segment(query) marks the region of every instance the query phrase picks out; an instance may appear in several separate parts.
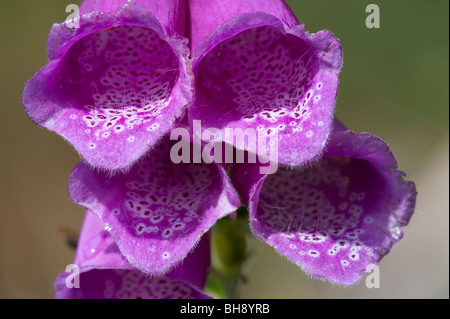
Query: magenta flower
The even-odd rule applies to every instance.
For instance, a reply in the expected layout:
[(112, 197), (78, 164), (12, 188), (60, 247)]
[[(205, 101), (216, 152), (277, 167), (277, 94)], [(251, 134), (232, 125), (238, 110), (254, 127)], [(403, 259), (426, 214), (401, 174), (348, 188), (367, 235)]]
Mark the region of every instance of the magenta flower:
[(240, 194), (249, 207), (251, 228), (255, 236), (272, 246), (281, 254), (299, 266), (310, 275), (328, 280), (336, 284), (347, 285), (356, 284), (362, 277), (369, 265), (377, 265), (382, 258), (402, 236), (401, 228), (409, 222), (415, 206), (416, 192), (414, 183), (403, 181), (404, 173), (397, 171), (397, 163), (385, 142), (368, 133), (357, 134), (347, 130), (337, 122), (322, 158), (311, 164), (293, 170), (286, 167), (280, 168), (274, 175), (260, 175), (256, 164), (235, 166), (231, 175)]
[[(238, 144), (230, 133), (227, 137), (226, 129), (250, 129), (254, 132), (262, 132), (265, 139), (278, 130), (279, 140), (279, 149), (278, 160), (280, 164), (292, 166), (301, 165), (319, 156), (330, 132), (332, 118), (338, 87), (338, 77), (342, 64), (342, 53), (339, 40), (326, 30), (310, 35), (298, 21), (287, 5), (282, 0), (190, 0), (191, 46), (193, 53), (193, 71), (196, 82), (196, 100), (189, 110), (190, 123), (201, 118), (203, 128), (212, 127), (220, 129), (223, 140), (241, 150), (251, 150), (252, 145)], [(265, 157), (265, 149), (257, 148), (257, 155)]]
[(239, 199), (223, 167), (215, 164), (174, 164), (170, 157), (171, 147), (176, 144), (166, 137), (151, 154), (151, 155), (134, 166), (128, 173), (109, 177), (92, 169), (84, 162), (79, 163), (72, 171), (69, 182), (69, 193), (74, 202), (95, 213), (101, 220), (116, 241), (120, 250), (131, 265), (148, 274), (162, 274), (170, 270), (184, 259), (203, 235), (214, 225), (217, 220), (235, 211), (239, 206)]
[(184, 109), (193, 99), (191, 83), (192, 77), (187, 65), (189, 52), (184, 34), (186, 9), (184, 0), (127, 1), (85, 0), (80, 9), (79, 29), (69, 29), (67, 23), (55, 24), (50, 33), (48, 43), (48, 54), (50, 62), (26, 84), (23, 94), (23, 104), (28, 115), (36, 124), (59, 134), (72, 144), (90, 165), (107, 170), (126, 170), (144, 154), (150, 150), (172, 126), (175, 120), (184, 114)]
[[(67, 23), (54, 24), (48, 40), (49, 63), (26, 84), (23, 95), (24, 110), (35, 123), (65, 137), (85, 159), (72, 170), (69, 182), (69, 193), (74, 202), (88, 210), (75, 259), (81, 273), (81, 289), (71, 289), (65, 285), (70, 273), (62, 273), (56, 280), (57, 298), (210, 298), (202, 292), (209, 266), (208, 230), (221, 218), (236, 212), (241, 204), (248, 207), (251, 228), (254, 234), (311, 275), (344, 285), (357, 284), (370, 265), (377, 264), (399, 239), (414, 210), (416, 191), (413, 182), (406, 182), (385, 142), (367, 133), (355, 134), (333, 119), (343, 53), (339, 40), (326, 30), (309, 35), (283, 0), (114, 0), (84, 0), (78, 28), (70, 28)], [(226, 151), (231, 148), (256, 154), (260, 163), (231, 164)], [(267, 140), (272, 147), (276, 143), (276, 158), (269, 156), (279, 169), (268, 174), (262, 174)], [(169, 131), (182, 135), (184, 142), (170, 140)], [(196, 154), (207, 145), (209, 152)], [(194, 152), (180, 156), (187, 148)], [(219, 148), (225, 141), (225, 153)]]
[[(210, 252), (208, 236), (204, 236), (193, 252), (186, 259), (183, 264), (161, 277), (150, 277), (146, 274), (141, 272), (128, 263), (120, 253), (115, 242), (94, 214), (88, 211), (81, 232), (74, 264), (79, 267), (79, 278), (71, 278), (72, 272), (62, 272), (55, 281), (55, 288), (57, 292), (55, 298), (62, 299), (198, 299), (211, 298), (202, 291), (206, 281), (210, 260)], [(76, 280), (79, 281), (79, 288), (68, 286), (67, 283), (74, 284)]]

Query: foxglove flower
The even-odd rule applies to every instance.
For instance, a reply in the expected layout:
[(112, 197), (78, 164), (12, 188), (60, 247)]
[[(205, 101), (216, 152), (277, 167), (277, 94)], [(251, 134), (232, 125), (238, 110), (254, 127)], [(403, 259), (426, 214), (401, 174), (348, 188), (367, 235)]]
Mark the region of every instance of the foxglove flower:
[[(210, 250), (208, 236), (204, 237), (192, 253), (186, 259), (184, 263), (169, 273), (161, 277), (150, 277), (136, 269), (121, 255), (117, 245), (98, 219), (93, 213), (88, 211), (86, 215), (78, 244), (78, 247), (74, 263), (79, 269), (78, 277), (70, 271), (62, 272), (55, 281), (55, 288), (57, 292), (55, 298), (62, 299), (198, 299), (212, 298), (201, 290), (205, 284), (210, 262)], [(79, 283), (79, 287), (72, 287), (75, 282)]]
[[(49, 63), (26, 84), (23, 94), (23, 104), (28, 115), (36, 124), (57, 133), (69, 141), (91, 166), (105, 170), (126, 170), (144, 154), (150, 150), (171, 127), (174, 121), (183, 114), (185, 107), (193, 100), (192, 77), (187, 67), (189, 52), (184, 34), (186, 10), (185, 0), (157, 0), (153, 1), (135, 0), (85, 0), (81, 6), (79, 19), (54, 25), (48, 38), (48, 51)], [(79, 23), (79, 28), (71, 28), (74, 23)]]
[[(255, 146), (236, 143), (232, 134), (227, 134), (226, 129), (241, 129), (245, 132), (262, 132), (263, 138), (268, 138), (277, 131), (279, 135), (279, 147), (278, 162), (284, 165), (301, 165), (317, 157), (323, 149), (330, 131), (338, 86), (338, 77), (342, 64), (342, 53), (339, 40), (331, 33), (324, 30), (312, 35), (305, 31), (304, 26), (300, 25), (288, 6), (282, 0), (190, 0), (191, 49), (194, 55), (192, 67), (196, 82), (196, 99), (189, 111), (190, 124), (195, 120), (201, 120), (204, 128), (212, 127), (220, 129), (222, 140), (240, 150), (253, 150)], [(257, 148), (258, 157), (266, 157), (265, 150)]]
[(172, 147), (177, 150), (177, 144), (166, 137), (149, 156), (137, 164), (127, 173), (109, 177), (93, 169), (86, 162), (81, 162), (73, 169), (69, 181), (69, 192), (73, 201), (98, 215), (117, 243), (120, 250), (127, 260), (135, 267), (148, 274), (164, 274), (182, 261), (199, 240), (218, 219), (235, 211), (239, 206), (239, 199), (223, 167), (219, 165), (200, 163), (173, 163), (171, 156)]
[(260, 175), (256, 164), (237, 165), (233, 167), (232, 178), (244, 202), (248, 203), (251, 228), (255, 236), (272, 246), (282, 255), (298, 265), (309, 275), (325, 279), (337, 284), (350, 285), (357, 283), (365, 272), (373, 271), (368, 265), (377, 265), (381, 259), (402, 236), (402, 227), (408, 223), (415, 207), (416, 192), (414, 183), (403, 181), (404, 173), (397, 171), (397, 163), (385, 142), (374, 136), (367, 133), (358, 134), (344, 129), (342, 125), (337, 123), (322, 158), (310, 165), (292, 169), (280, 167), (274, 175)]

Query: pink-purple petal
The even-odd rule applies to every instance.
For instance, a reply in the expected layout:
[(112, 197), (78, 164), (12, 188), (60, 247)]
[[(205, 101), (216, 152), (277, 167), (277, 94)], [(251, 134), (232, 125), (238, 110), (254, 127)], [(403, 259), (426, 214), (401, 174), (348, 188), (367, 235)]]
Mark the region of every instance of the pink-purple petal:
[(92, 169), (84, 162), (79, 163), (73, 170), (69, 182), (69, 192), (73, 201), (97, 214), (110, 231), (122, 253), (131, 264), (142, 271), (151, 274), (165, 273), (181, 262), (200, 239), (218, 219), (235, 211), (239, 206), (239, 201), (236, 193), (229, 180), (223, 167), (213, 164), (204, 164), (186, 163), (174, 164), (170, 157), (170, 151), (174, 143), (165, 138), (151, 154), (132, 168), (128, 173), (109, 177)]
[[(275, 174), (266, 176), (258, 175), (255, 166), (245, 165), (235, 168), (232, 177), (239, 192), (248, 191), (248, 195), (240, 193), (242, 198), (248, 198), (251, 228), (255, 235), (272, 246), (280, 253), (299, 266), (310, 275), (328, 280), (336, 284), (349, 285), (357, 283), (366, 272), (373, 271), (368, 265), (377, 265), (382, 258), (402, 236), (402, 227), (408, 223), (414, 210), (416, 194), (414, 183), (403, 181), (404, 173), (397, 171), (397, 164), (386, 143), (378, 138), (367, 133), (358, 134), (342, 130), (342, 125), (338, 125), (329, 142), (323, 157), (310, 165), (294, 169), (281, 166)], [(237, 180), (243, 174), (250, 176), (247, 190), (243, 180)]]
[[(245, 131), (249, 129), (268, 139), (277, 131), (279, 140), (278, 153), (279, 164), (291, 166), (303, 165), (319, 156), (329, 136), (338, 86), (338, 77), (342, 63), (342, 53), (340, 43), (329, 31), (322, 31), (311, 35), (296, 21), (291, 11), (287, 9), (283, 1), (262, 1), (260, 7), (253, 1), (241, 3), (228, 12), (221, 1), (207, 1), (195, 0), (191, 2), (191, 31), (193, 35), (192, 48), (194, 53), (193, 70), (196, 77), (196, 99), (189, 111), (190, 124), (195, 120), (201, 120), (203, 128), (213, 127), (220, 129), (224, 141), (240, 149), (253, 150), (238, 145), (230, 136), (226, 136), (225, 128)], [(210, 11), (206, 20), (200, 19), (200, 14)], [(264, 150), (257, 149), (258, 155), (263, 156)], [(203, 35), (203, 39), (197, 39), (199, 34)]]
[(73, 268), (60, 274), (55, 281), (55, 288), (57, 292), (55, 298), (60, 299), (199, 299), (212, 298), (202, 291), (207, 277), (210, 259), (209, 237), (205, 236), (196, 248), (186, 259), (184, 263), (166, 275), (159, 277), (151, 277), (131, 266), (121, 254), (116, 244), (96, 215), (88, 211), (86, 215), (79, 241), (74, 264), (79, 268), (79, 287), (69, 288), (66, 283), (71, 280), (70, 276), (74, 275)]
[(168, 35), (175, 36), (183, 35), (185, 31), (186, 6), (187, 6), (186, 0), (153, 0), (151, 1), (145, 0), (84, 0), (80, 7), (80, 14), (82, 15), (88, 13), (98, 12), (107, 13), (115, 13), (126, 5), (130, 5), (130, 3), (136, 4), (144, 8), (155, 16), (163, 27)]
[[(241, 15), (254, 12), (256, 16), (261, 13), (273, 16), (277, 21), (282, 23), (287, 30), (299, 25), (298, 21), (290, 8), (284, 1), (274, 0), (189, 0), (190, 23), (191, 43), (191, 47), (195, 49), (202, 45), (201, 43), (205, 38), (209, 36), (214, 32), (219, 33), (215, 30), (220, 26), (221, 28), (227, 22)], [(239, 24), (245, 23), (245, 19), (239, 19), (239, 23), (236, 24), (235, 32), (240, 32)], [(226, 38), (230, 34), (224, 34), (222, 40)], [(194, 53), (198, 56), (197, 52)]]
[(160, 9), (156, 11), (155, 4), (145, 5), (146, 1), (115, 1), (110, 3), (103, 1), (87, 1), (79, 21), (79, 29), (69, 29), (67, 23), (55, 24), (49, 36), (48, 51), (50, 62), (26, 84), (23, 94), (23, 104), (28, 115), (35, 123), (59, 134), (71, 143), (90, 165), (105, 170), (126, 170), (153, 147), (172, 126), (175, 120), (184, 114), (184, 108), (193, 100), (192, 76), (188, 69), (188, 56), (187, 41), (179, 29), (185, 22), (184, 1), (158, 1)]

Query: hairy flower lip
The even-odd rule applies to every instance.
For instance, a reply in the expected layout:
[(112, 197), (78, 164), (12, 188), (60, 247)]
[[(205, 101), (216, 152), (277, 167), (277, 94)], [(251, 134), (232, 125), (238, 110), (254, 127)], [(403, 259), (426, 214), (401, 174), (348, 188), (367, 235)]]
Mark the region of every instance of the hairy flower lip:
[[(190, 10), (191, 22), (191, 47), (194, 49), (206, 38), (218, 28), (234, 18), (247, 13), (263, 13), (273, 16), (284, 25), (286, 29), (291, 29), (299, 24), (295, 15), (285, 1), (281, 0), (188, 0)], [(194, 19), (199, 16), (202, 16), (202, 19)]]
[[(86, 214), (78, 244), (76, 255), (72, 267), (76, 267), (79, 272), (79, 288), (69, 288), (67, 284), (75, 268), (61, 273), (55, 280), (54, 286), (57, 291), (55, 299), (104, 298), (124, 297), (129, 298), (133, 296), (150, 297), (149, 291), (142, 290), (144, 284), (151, 285), (146, 289), (154, 287), (158, 293), (158, 280), (163, 280), (163, 285), (174, 284), (179, 288), (186, 290), (184, 297), (208, 299), (212, 298), (202, 291), (209, 271), (210, 259), (209, 236), (205, 236), (187, 257), (184, 263), (163, 276), (149, 278), (146, 274), (138, 272), (136, 268), (129, 264), (119, 251), (116, 244), (95, 214), (88, 210)], [(129, 294), (119, 293), (122, 288), (128, 288), (125, 292)], [(128, 282), (123, 282), (128, 274)], [(129, 288), (134, 289), (130, 294)], [(126, 287), (131, 283), (133, 287)], [(110, 285), (114, 281), (115, 286)]]
[(224, 41), (233, 37), (246, 30), (263, 26), (270, 26), (275, 28), (283, 34), (291, 34), (296, 36), (314, 46), (319, 51), (323, 51), (327, 53), (332, 52), (336, 59), (335, 61), (323, 60), (324, 56), (319, 56), (319, 60), (328, 66), (330, 72), (339, 73), (343, 63), (342, 50), (339, 40), (334, 43), (321, 42), (324, 35), (328, 34), (333, 35), (328, 30), (323, 30), (311, 35), (306, 31), (304, 24), (298, 24), (289, 28), (276, 17), (270, 14), (263, 12), (254, 12), (250, 13), (243, 13), (223, 23), (201, 41), (197, 46), (192, 48), (193, 52), (193, 72), (196, 73), (199, 63), (211, 50)]
[[(183, 115), (184, 109), (193, 101), (192, 74), (189, 70), (189, 50), (187, 46), (188, 40), (175, 33), (177, 26), (163, 26), (155, 15), (142, 6), (137, 2), (127, 2), (116, 11), (107, 13), (101, 12), (101, 8), (97, 11), (86, 13), (79, 18), (80, 28), (76, 29), (68, 29), (65, 22), (53, 25), (48, 42), (48, 55), (51, 61), (39, 71), (26, 84), (23, 92), (22, 103), (26, 113), (31, 120), (39, 126), (55, 132), (68, 140), (88, 163), (95, 168), (107, 171), (126, 171), (156, 144), (171, 127), (175, 120)], [(60, 92), (60, 85), (55, 75), (59, 73), (65, 57), (69, 51), (78, 41), (94, 34), (99, 31), (125, 25), (152, 30), (166, 43), (172, 51), (177, 62), (179, 70), (167, 101), (166, 112), (158, 117), (158, 129), (148, 132), (135, 128), (136, 135), (134, 144), (127, 143), (126, 138), (118, 139), (117, 143), (94, 150), (91, 143), (83, 129), (73, 128), (67, 117), (72, 116), (70, 110), (74, 110), (83, 106), (72, 105), (64, 97), (64, 92)], [(128, 152), (118, 151), (126, 148)], [(98, 139), (97, 136), (90, 139)]]
[(218, 45), (224, 41), (229, 39), (246, 30), (262, 26), (270, 26), (274, 27), (284, 34), (286, 34), (286, 30), (280, 20), (272, 15), (262, 12), (256, 12), (252, 13), (245, 13), (235, 17), (225, 22), (219, 26), (199, 43), (197, 47), (193, 48), (194, 52), (192, 66), (193, 64), (193, 72), (196, 73), (200, 61), (212, 50)]
[(148, 28), (158, 33), (161, 38), (167, 37), (163, 28), (154, 15), (148, 12), (148, 16), (138, 16), (130, 17), (136, 9), (145, 10), (145, 9), (135, 4), (126, 4), (115, 13), (104, 13), (96, 11), (84, 14), (79, 18), (80, 28), (67, 28), (66, 22), (56, 23), (52, 26), (47, 43), (48, 48), (47, 53), (50, 60), (62, 58), (73, 45), (81, 39), (100, 30), (109, 29), (124, 25)]
[[(364, 273), (372, 271), (366, 268), (378, 263), (402, 237), (402, 227), (407, 225), (414, 211), (417, 192), (414, 183), (403, 180), (404, 173), (397, 170), (397, 163), (388, 146), (384, 141), (368, 133), (356, 133), (347, 130), (339, 123), (334, 123), (335, 128), (324, 152), (323, 157), (300, 171), (283, 169), (275, 174), (288, 174), (283, 182), (300, 181), (288, 187), (299, 187), (302, 175), (310, 183), (295, 192), (282, 194), (284, 199), (277, 202), (268, 200), (271, 192), (269, 187), (262, 199), (261, 193), (268, 179), (274, 177), (258, 174), (257, 168), (243, 165), (232, 167), (230, 176), (244, 204), (248, 205), (251, 230), (256, 237), (272, 246), (280, 253), (299, 266), (310, 275), (342, 285), (353, 285), (360, 281)], [(324, 178), (325, 174), (324, 167), (330, 167), (329, 176), (342, 173), (344, 177), (350, 178), (349, 192), (362, 192), (364, 196), (348, 194), (342, 194), (343, 198), (338, 197), (340, 187), (330, 192), (331, 184), (326, 184), (326, 179), (319, 179), (317, 187), (311, 179), (316, 174)], [(321, 200), (313, 206), (314, 200), (306, 198), (301, 201), (303, 207), (299, 216), (287, 209), (281, 211), (283, 207), (296, 207), (288, 196), (296, 196), (301, 191), (314, 192), (311, 198), (323, 191)], [(352, 214), (359, 216), (352, 227), (337, 220), (339, 214), (351, 219)], [(265, 209), (280, 209), (281, 215), (273, 213), (272, 217), (264, 213)], [(332, 219), (326, 222), (325, 216), (328, 209)], [(319, 225), (315, 232), (308, 230), (311, 225)], [(319, 211), (310, 215), (309, 211), (315, 206)], [(349, 161), (343, 166), (339, 166), (340, 160)], [(332, 166), (339, 167), (338, 171), (331, 170)], [(357, 178), (358, 173), (366, 179)], [(323, 220), (323, 225), (314, 220)], [(289, 218), (289, 223), (282, 221)]]
[[(170, 144), (166, 135), (164, 142), (153, 151), (152, 155), (136, 164), (127, 174), (117, 175), (110, 178), (93, 170), (86, 163), (81, 162), (73, 168), (68, 184), (69, 195), (73, 202), (95, 213), (110, 230), (111, 235), (117, 243), (120, 250), (131, 265), (148, 274), (161, 274), (166, 273), (178, 265), (206, 232), (214, 225), (217, 220), (233, 212), (240, 206), (240, 202), (223, 166), (216, 164), (174, 164), (168, 158)], [(177, 170), (174, 177), (172, 170)], [(184, 185), (189, 181), (190, 185)]]
[[(199, 67), (206, 57), (223, 42), (230, 39), (243, 32), (261, 27), (272, 27), (279, 31), (282, 36), (292, 36), (303, 42), (312, 49), (317, 71), (312, 79), (312, 83), (306, 87), (304, 94), (297, 100), (306, 99), (306, 93), (318, 83), (327, 88), (322, 90), (320, 103), (313, 105), (308, 99), (307, 105), (314, 106), (311, 117), (299, 131), (304, 128), (304, 132), (293, 131), (289, 133), (292, 129), (287, 125), (289, 121), (284, 117), (273, 125), (283, 124), (283, 131), (285, 126), (287, 131), (280, 133), (279, 160), (281, 165), (294, 166), (301, 165), (313, 160), (319, 156), (326, 142), (331, 126), (334, 107), (338, 89), (338, 75), (342, 66), (342, 51), (340, 43), (329, 31), (323, 30), (311, 35), (304, 30), (304, 25), (295, 24), (291, 23), (287, 24), (276, 16), (263, 12), (257, 11), (248, 13), (243, 13), (219, 25), (196, 46), (192, 48), (194, 53), (192, 67), (196, 83), (196, 98), (189, 111), (189, 122), (191, 126), (194, 120), (202, 119), (206, 122), (206, 126), (219, 127), (227, 127), (228, 119), (224, 119), (225, 123), (220, 122), (212, 116), (206, 105), (202, 106), (202, 92), (199, 86)], [(231, 127), (238, 127), (247, 128), (254, 124), (233, 118)], [(258, 118), (256, 113), (257, 119), (267, 130), (270, 123)], [(309, 134), (315, 132), (312, 139)], [(303, 147), (307, 142), (309, 147)], [(299, 126), (299, 120), (295, 120)], [(226, 142), (232, 144), (231, 140)]]

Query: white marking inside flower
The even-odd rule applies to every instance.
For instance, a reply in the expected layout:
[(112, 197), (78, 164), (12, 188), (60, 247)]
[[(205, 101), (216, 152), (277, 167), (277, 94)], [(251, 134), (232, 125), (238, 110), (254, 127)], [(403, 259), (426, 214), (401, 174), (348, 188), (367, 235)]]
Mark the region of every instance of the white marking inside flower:
[(171, 258), (170, 257), (170, 253), (169, 252), (165, 252), (162, 254), (162, 258), (165, 259)]

